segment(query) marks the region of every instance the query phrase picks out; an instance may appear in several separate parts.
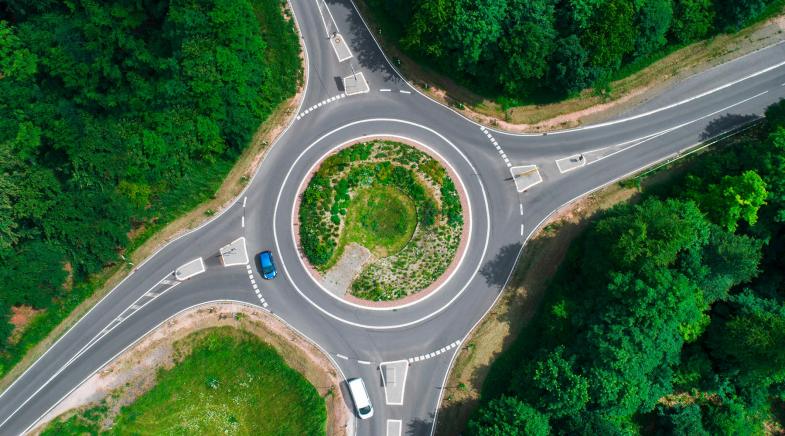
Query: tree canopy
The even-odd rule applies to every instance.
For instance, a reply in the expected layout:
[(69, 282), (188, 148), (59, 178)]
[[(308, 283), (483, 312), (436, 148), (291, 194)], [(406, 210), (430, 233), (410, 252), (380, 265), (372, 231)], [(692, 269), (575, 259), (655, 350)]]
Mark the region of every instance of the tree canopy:
[(767, 5), (777, 0), (507, 0), (456, 1), (438, 0), (368, 0), (371, 6), (388, 16), (400, 35), (400, 43), (406, 52), (481, 92), (513, 99), (560, 98), (594, 85), (602, 85), (615, 78), (626, 65), (655, 58), (658, 53), (725, 31), (734, 31), (761, 16)]
[[(759, 434), (772, 418), (772, 408), (785, 406), (785, 279), (782, 187), (785, 174), (781, 151), (785, 120), (785, 100), (767, 110), (767, 122), (736, 142), (690, 163), (686, 173), (651, 193), (644, 191), (641, 202), (619, 205), (603, 213), (570, 248), (536, 318), (505, 356), (503, 366), (493, 367), (484, 387), (483, 403), (468, 426), (476, 435), (488, 428), (503, 428), (516, 420), (503, 412), (498, 399), (511, 397), (542, 414), (555, 434)], [(489, 415), (503, 422), (490, 424)]]
[[(129, 243), (131, 231), (154, 228), (212, 195), (234, 160), (248, 144), (259, 125), (282, 101), (293, 95), (300, 79), (299, 46), (292, 22), (284, 16), (280, 0), (135, 1), (63, 1), (36, 2), (5, 2), (0, 8), (0, 284), (0, 313), (5, 318), (12, 305), (28, 305), (40, 310), (62, 303), (69, 294), (64, 284), (68, 270), (76, 287), (107, 265), (117, 261)], [(17, 344), (8, 344), (5, 329), (0, 334), (0, 360), (18, 358)]]

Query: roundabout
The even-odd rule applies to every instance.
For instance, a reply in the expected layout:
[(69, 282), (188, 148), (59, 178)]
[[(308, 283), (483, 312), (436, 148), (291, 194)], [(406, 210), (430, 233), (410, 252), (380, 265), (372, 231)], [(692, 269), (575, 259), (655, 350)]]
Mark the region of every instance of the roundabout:
[[(469, 288), (468, 284), (475, 278), (486, 254), (490, 233), (489, 199), (481, 180), (470, 175), (478, 173), (473, 165), (460, 149), (444, 135), (426, 126), (406, 120), (385, 118), (356, 121), (337, 128), (319, 137), (297, 156), (288, 170), (277, 196), (274, 211), (273, 237), (280, 252), (280, 268), (292, 286), (308, 303), (327, 316), (344, 324), (376, 330), (398, 329), (422, 323), (447, 309)], [(461, 241), (455, 246), (455, 257), (449, 260), (441, 273), (415, 292), (400, 299), (388, 301), (369, 301), (350, 295), (337, 295), (322, 278), (323, 272), (311, 264), (301, 248), (300, 201), (314, 175), (318, 172), (321, 163), (354, 145), (374, 142), (399, 144), (438, 163), (453, 183), (460, 202)], [(339, 217), (346, 217), (350, 214), (349, 207), (343, 216), (338, 208)], [(380, 132), (376, 134), (356, 134), (369, 131)], [(296, 185), (290, 180), (299, 180)]]
[(349, 142), (322, 159), (310, 170), (308, 181), (298, 195), (297, 225), (299, 230), (295, 233), (301, 253), (312, 279), (333, 295), (358, 304), (373, 307), (396, 306), (417, 300), (435, 290), (465, 251), (466, 243), (464, 230), (470, 226), (465, 190), (452, 169), (422, 145), (401, 139), (378, 137)]

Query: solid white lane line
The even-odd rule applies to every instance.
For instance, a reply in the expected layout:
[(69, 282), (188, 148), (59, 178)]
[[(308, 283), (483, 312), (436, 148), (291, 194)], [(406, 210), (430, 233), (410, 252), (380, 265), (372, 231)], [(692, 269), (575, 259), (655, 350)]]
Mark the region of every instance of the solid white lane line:
[(713, 116), (721, 113), (732, 108), (743, 104), (768, 93), (769, 91), (767, 90), (728, 106), (701, 117), (691, 120), (676, 126), (662, 131), (649, 136), (637, 143), (633, 144), (628, 147), (619, 150), (602, 157), (590, 163), (594, 163), (615, 155), (622, 152), (630, 149), (650, 140), (655, 139), (665, 134), (670, 133), (686, 126)]
[(330, 38), (330, 33), (328, 25), (322, 12), (321, 7), (318, 2), (319, 2), (319, 0), (315, 0), (315, 2), (325, 29), (326, 34), (327, 38)]

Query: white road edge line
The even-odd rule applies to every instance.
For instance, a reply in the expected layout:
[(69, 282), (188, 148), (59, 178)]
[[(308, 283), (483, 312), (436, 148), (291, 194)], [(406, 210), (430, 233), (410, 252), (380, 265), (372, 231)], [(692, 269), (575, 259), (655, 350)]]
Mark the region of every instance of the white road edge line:
[(26, 434), (39, 423), (41, 419), (49, 413), (67, 397), (73, 392), (84, 384), (87, 380), (98, 372), (119, 356), (137, 344), (155, 330), (170, 320), (192, 309), (203, 306), (214, 304), (233, 303), (252, 308), (257, 308), (266, 312), (300, 335), (317, 348), (327, 357), (338, 371), (343, 379), (346, 379), (346, 375), (338, 364), (326, 350), (315, 341), (300, 331), (281, 317), (253, 303), (238, 300), (227, 299), (223, 300), (212, 300), (196, 304), (183, 309), (158, 324), (150, 329), (133, 342), (124, 348), (106, 361), (67, 393), (61, 397), (58, 401), (41, 415), (29, 426), (21, 434)]
[[(47, 387), (52, 380), (58, 376), (65, 370), (76, 360), (89, 350), (92, 346), (114, 330), (126, 320), (150, 303), (169, 290), (179, 285), (181, 283), (175, 283), (152, 297), (147, 297), (148, 293), (159, 285), (168, 277), (173, 273), (170, 273), (160, 280), (144, 294), (136, 299), (130, 306), (120, 312), (121, 313), (106, 326), (111, 326), (111, 328), (105, 328), (92, 338), (73, 356), (67, 361), (36, 390), (31, 394), (4, 420), (0, 424), (0, 428), (8, 422), (22, 408), (42, 390)], [(121, 315), (143, 298), (151, 298), (141, 305), (138, 310), (133, 310), (127, 317)]]
[[(329, 28), (326, 21), (320, 6), (319, 3), (320, 0), (315, 0), (315, 3), (317, 7), (317, 9), (320, 15), (325, 31), (327, 38), (330, 38), (330, 35)], [(337, 25), (336, 28), (337, 30)]]

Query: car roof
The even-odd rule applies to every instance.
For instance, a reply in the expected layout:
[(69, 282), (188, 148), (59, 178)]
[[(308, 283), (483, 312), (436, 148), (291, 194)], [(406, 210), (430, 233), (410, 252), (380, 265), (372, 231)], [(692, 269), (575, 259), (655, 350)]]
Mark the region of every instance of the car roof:
[(348, 385), (353, 398), (357, 407), (358, 408), (362, 408), (370, 405), (370, 401), (367, 394), (364, 383), (361, 378), (355, 378), (348, 381)]

